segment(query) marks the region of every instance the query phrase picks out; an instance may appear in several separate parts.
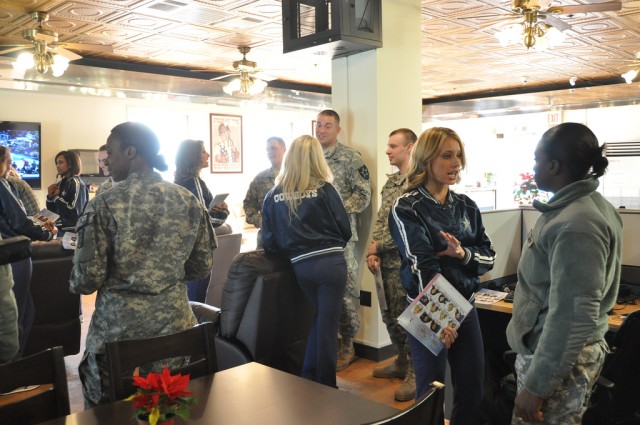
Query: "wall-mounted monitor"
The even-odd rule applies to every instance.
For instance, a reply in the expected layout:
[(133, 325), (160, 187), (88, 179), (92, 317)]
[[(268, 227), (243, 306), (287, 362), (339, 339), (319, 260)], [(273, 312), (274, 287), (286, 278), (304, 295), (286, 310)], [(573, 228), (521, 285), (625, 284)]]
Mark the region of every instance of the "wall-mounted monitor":
[(34, 189), (41, 189), (41, 168), (40, 164), (41, 156), (41, 123), (32, 122), (0, 121), (0, 144), (7, 147), (11, 150), (12, 160), (12, 164), (17, 170), (21, 177), (25, 181)]

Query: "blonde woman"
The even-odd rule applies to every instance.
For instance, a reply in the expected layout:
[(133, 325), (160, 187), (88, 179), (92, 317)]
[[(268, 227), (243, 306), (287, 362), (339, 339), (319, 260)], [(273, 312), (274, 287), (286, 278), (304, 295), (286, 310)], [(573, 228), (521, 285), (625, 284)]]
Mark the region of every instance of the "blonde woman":
[[(479, 276), (492, 269), (495, 257), (490, 238), (486, 235), (479, 209), (469, 197), (451, 191), (450, 186), (460, 181), (460, 173), (466, 163), (464, 146), (459, 136), (451, 129), (436, 126), (422, 133), (413, 148), (405, 193), (397, 199), (392, 207), (389, 222), (391, 234), (402, 256), (401, 279), (410, 300), (414, 299), (437, 273), (441, 273), (460, 293), (472, 303), (474, 294), (479, 288)], [(473, 307), (457, 331), (446, 326), (441, 335), (446, 347), (436, 357), (421, 343), (408, 333), (416, 379), (416, 399), (424, 394), (433, 380), (444, 382), (446, 362), (450, 363), (454, 398), (450, 424), (455, 425), (476, 424), (483, 395), (484, 375), (484, 351), (476, 309)]]
[(336, 367), (338, 343), (337, 337), (342, 299), (347, 277), (347, 271), (343, 250), (352, 235), (348, 216), (338, 192), (331, 183), (333, 176), (325, 160), (321, 146), (316, 138), (307, 135), (296, 138), (289, 148), (275, 186), (266, 196), (263, 204), (262, 219), (263, 244), (265, 251), (283, 255), (290, 259), (300, 288), (317, 310), (308, 339), (302, 373), (302, 377), (336, 388)]

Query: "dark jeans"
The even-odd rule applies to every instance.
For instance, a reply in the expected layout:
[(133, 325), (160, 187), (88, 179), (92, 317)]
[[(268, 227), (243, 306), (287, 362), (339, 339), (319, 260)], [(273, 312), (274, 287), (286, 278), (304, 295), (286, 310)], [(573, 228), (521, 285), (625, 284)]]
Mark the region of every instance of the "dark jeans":
[(15, 359), (21, 358), (35, 317), (35, 308), (30, 290), (32, 273), (32, 262), (30, 257), (11, 264), (14, 282), (13, 290), (18, 310), (19, 345), (19, 349)]
[(208, 287), (210, 279), (210, 274), (205, 278), (198, 280), (186, 282), (187, 288), (187, 293), (189, 301), (194, 301), (198, 302), (205, 303)]
[(479, 409), (483, 396), (484, 374), (484, 351), (476, 307), (474, 307), (463, 321), (458, 331), (458, 337), (449, 350), (443, 349), (438, 356), (434, 356), (424, 345), (411, 335), (407, 333), (410, 344), (416, 379), (416, 400), (427, 391), (432, 381), (445, 382), (446, 364), (448, 359), (451, 373), (453, 392), (453, 404), (450, 425), (466, 425), (477, 424), (479, 419)]
[(298, 284), (305, 295), (316, 309), (316, 314), (308, 337), (302, 373), (302, 377), (332, 387), (336, 388), (336, 369), (338, 342), (338, 332), (342, 299), (346, 285), (347, 273), (346, 264), (343, 253), (339, 253), (312, 258), (293, 264), (294, 271)]

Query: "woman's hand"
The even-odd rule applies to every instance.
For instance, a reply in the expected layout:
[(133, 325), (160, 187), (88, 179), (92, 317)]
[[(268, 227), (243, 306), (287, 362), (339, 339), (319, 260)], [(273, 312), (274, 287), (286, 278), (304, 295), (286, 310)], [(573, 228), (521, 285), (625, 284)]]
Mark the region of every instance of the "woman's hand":
[(367, 266), (370, 271), (375, 274), (376, 270), (381, 266), (381, 258), (374, 254), (369, 254), (367, 257)]
[(57, 233), (57, 229), (54, 222), (50, 220), (48, 220), (42, 224), (42, 227), (51, 232), (53, 232), (55, 228)]
[(449, 349), (454, 342), (455, 340), (458, 336), (457, 331), (453, 328), (448, 326), (443, 329), (442, 333), (443, 335), (442, 339), (444, 343), (446, 349)]
[(47, 191), (47, 196), (51, 198), (52, 198), (59, 194), (60, 192), (59, 186), (55, 183), (48, 186)]
[(211, 209), (212, 212), (216, 212), (218, 213), (228, 208), (227, 204), (224, 201), (222, 204), (216, 205)]
[(448, 256), (460, 259), (463, 259), (465, 255), (465, 252), (460, 243), (454, 236), (444, 231), (440, 231), (440, 233), (447, 242), (448, 245), (446, 249), (437, 253), (436, 252), (436, 256)]

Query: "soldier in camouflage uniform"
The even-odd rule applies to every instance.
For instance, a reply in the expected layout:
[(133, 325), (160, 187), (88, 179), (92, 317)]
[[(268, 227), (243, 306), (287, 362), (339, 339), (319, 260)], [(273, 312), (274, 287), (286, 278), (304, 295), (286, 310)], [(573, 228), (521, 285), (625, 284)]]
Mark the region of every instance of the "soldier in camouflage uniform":
[(355, 257), (355, 243), (358, 239), (356, 224), (356, 214), (360, 213), (369, 205), (371, 197), (371, 189), (368, 170), (361, 157), (357, 151), (338, 142), (337, 137), (341, 129), (339, 116), (334, 110), (324, 110), (318, 114), (316, 124), (316, 136), (322, 145), (325, 157), (334, 177), (333, 184), (341, 195), (350, 220), (353, 238), (347, 243), (344, 251), (348, 274), (340, 321), (340, 331), (341, 341), (336, 370), (341, 370), (345, 368), (354, 360), (355, 354), (353, 346), (353, 340), (359, 329), (359, 319), (357, 313), (357, 307), (359, 303), (358, 272), (358, 262)]
[(405, 331), (397, 322), (397, 317), (407, 308), (407, 294), (401, 282), (400, 275), (401, 257), (389, 231), (388, 224), (390, 210), (393, 203), (403, 192), (404, 177), (409, 167), (411, 150), (417, 139), (416, 134), (409, 129), (403, 128), (392, 131), (389, 137), (386, 153), (391, 165), (398, 167), (399, 171), (393, 174), (388, 175), (388, 179), (381, 192), (381, 205), (379, 209), (367, 255), (367, 267), (374, 274), (379, 268), (382, 276), (385, 300), (387, 305), (387, 309), (381, 309), (382, 318), (387, 328), (391, 340), (398, 350), (398, 356), (391, 365), (381, 366), (373, 370), (373, 376), (379, 378), (399, 378), (404, 379), (403, 384), (395, 391), (394, 398), (399, 401), (407, 401), (415, 398), (415, 379), (410, 350)]
[[(243, 203), (246, 222), (253, 225), (259, 229), (262, 227), (262, 217), (261, 212), (264, 199), (268, 191), (275, 186), (275, 178), (279, 174), (286, 148), (284, 140), (279, 137), (270, 137), (267, 141), (267, 156), (272, 165), (269, 169), (264, 170), (257, 175), (250, 184)], [(261, 237), (261, 232), (259, 231), (257, 237), (257, 248), (262, 248)]]
[[(108, 401), (108, 374), (105, 356), (105, 343), (118, 340), (137, 339), (179, 332), (195, 325), (196, 320), (188, 304), (185, 281), (202, 278), (210, 272), (216, 239), (206, 212), (188, 190), (163, 180), (153, 169), (167, 170), (163, 157), (158, 155), (159, 143), (154, 133), (142, 124), (129, 122), (115, 126), (108, 139), (109, 166), (114, 180), (122, 183), (94, 198), (88, 205), (77, 225), (78, 238), (70, 284), (70, 292), (87, 295), (97, 291), (96, 306), (88, 333), (85, 352), (79, 368), (85, 400), (85, 407), (89, 408)], [(169, 362), (169, 368), (181, 364), (183, 359)]]

